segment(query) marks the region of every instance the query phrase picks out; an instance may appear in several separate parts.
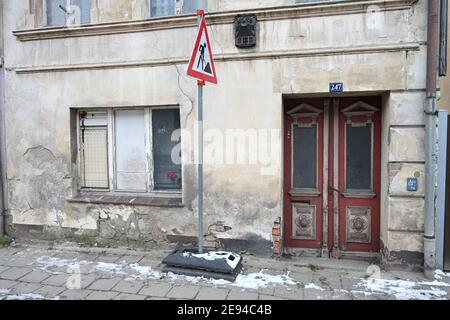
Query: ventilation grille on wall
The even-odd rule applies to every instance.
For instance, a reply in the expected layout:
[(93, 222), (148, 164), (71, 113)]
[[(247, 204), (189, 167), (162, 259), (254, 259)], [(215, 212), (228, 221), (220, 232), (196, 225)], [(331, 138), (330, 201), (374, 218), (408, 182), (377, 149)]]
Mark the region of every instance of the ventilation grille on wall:
[(248, 48), (256, 46), (256, 21), (257, 21), (255, 16), (238, 16), (235, 20), (235, 43), (236, 47), (241, 48)]

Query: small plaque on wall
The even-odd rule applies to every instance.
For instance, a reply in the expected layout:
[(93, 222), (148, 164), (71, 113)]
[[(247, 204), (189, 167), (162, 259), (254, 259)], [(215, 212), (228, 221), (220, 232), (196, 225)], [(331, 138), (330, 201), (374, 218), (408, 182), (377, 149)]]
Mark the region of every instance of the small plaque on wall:
[(416, 178), (408, 178), (407, 181), (407, 191), (412, 192), (416, 192), (418, 189), (418, 179)]
[(344, 84), (341, 82), (337, 82), (333, 83), (330, 83), (329, 86), (329, 92), (343, 92), (344, 90)]

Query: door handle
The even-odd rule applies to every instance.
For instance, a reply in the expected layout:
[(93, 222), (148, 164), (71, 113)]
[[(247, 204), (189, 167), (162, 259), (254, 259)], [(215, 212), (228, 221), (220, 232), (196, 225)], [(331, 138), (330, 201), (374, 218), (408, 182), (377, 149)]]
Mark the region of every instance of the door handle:
[(340, 195), (342, 195), (342, 192), (340, 190), (336, 189), (333, 187), (329, 186), (328, 189), (329, 187), (329, 193), (336, 192)]

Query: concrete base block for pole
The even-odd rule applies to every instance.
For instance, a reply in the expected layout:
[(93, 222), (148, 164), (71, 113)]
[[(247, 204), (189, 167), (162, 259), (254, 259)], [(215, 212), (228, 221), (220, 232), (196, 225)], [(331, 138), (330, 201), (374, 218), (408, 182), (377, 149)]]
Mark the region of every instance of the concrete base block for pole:
[(224, 279), (230, 281), (234, 281), (239, 273), (241, 272), (243, 259), (240, 255), (235, 253), (222, 251), (210, 251), (202, 254), (198, 254), (198, 248), (190, 248), (192, 249), (175, 250), (161, 262), (167, 266), (162, 270), (165, 272), (172, 272), (177, 274), (181, 274), (189, 276), (197, 276), (216, 279)]

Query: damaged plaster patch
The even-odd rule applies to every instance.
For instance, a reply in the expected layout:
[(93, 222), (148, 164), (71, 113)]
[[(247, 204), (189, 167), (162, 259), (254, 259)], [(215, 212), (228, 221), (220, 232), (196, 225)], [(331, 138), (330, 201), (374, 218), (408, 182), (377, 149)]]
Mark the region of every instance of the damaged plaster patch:
[(64, 222), (67, 218), (66, 214), (59, 210), (50, 210), (47, 215), (47, 219), (48, 225), (53, 226), (58, 226), (62, 227), (64, 223)]
[(20, 176), (9, 184), (11, 209), (14, 224), (17, 224), (53, 226), (68, 228), (80, 228), (77, 220), (68, 218), (65, 203), (66, 196), (70, 194), (71, 182), (67, 165), (62, 157), (58, 157), (49, 149), (41, 145), (29, 148), (23, 153), (23, 158), (28, 165), (23, 167)]
[(93, 216), (97, 217), (98, 229), (102, 238), (109, 239), (113, 239), (121, 241), (130, 239), (133, 240), (137, 240), (141, 234), (139, 225), (138, 212), (135, 208), (131, 208), (126, 206), (121, 206), (117, 207), (90, 207), (88, 210), (88, 216)]
[(42, 146), (38, 146), (31, 148), (27, 149), (23, 156), (27, 162), (28, 162), (35, 168), (41, 169), (41, 170), (46, 168), (57, 161), (57, 160), (55, 156), (52, 152), (52, 151)]

